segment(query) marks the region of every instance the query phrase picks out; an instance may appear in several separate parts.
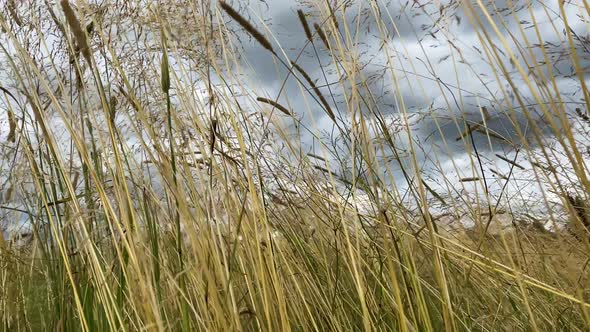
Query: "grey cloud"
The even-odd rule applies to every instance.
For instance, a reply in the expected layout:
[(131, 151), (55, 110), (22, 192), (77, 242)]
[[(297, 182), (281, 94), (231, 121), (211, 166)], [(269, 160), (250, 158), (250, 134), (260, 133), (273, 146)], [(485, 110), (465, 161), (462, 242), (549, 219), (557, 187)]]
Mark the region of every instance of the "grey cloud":
[[(413, 134), (424, 150), (418, 152), (419, 161), (429, 168), (429, 153), (437, 153), (442, 163), (467, 158), (465, 142), (456, 140), (465, 130), (465, 122), (477, 123), (481, 121), (480, 106), (485, 106), (492, 116), (486, 124), (489, 130), (508, 139), (513, 145), (494, 138), (490, 147), (488, 138), (478, 132), (474, 132), (474, 140), (481, 152), (492, 155), (498, 151), (509, 151), (513, 146), (521, 143), (514, 126), (527, 133), (526, 140), (533, 143), (529, 129), (533, 124), (540, 129), (541, 136), (550, 140), (553, 132), (536, 110), (532, 110), (532, 124), (525, 118), (517, 103), (502, 96), (500, 84), (493, 75), (477, 36), (461, 8), (443, 1), (444, 21), (437, 21), (441, 7), (432, 4), (417, 8), (420, 2), (404, 1), (390, 1), (380, 7), (388, 31), (395, 31), (387, 15), (392, 15), (399, 33), (390, 35), (392, 59), (384, 58), (374, 17), (370, 14), (361, 24), (359, 51), (364, 53), (361, 59), (371, 63), (361, 71), (365, 77), (377, 76), (391, 60), (400, 85), (395, 87), (388, 74), (371, 82), (370, 89), (376, 97), (378, 107), (393, 124), (399, 116), (397, 94), (401, 95), (413, 122)], [(291, 1), (276, 0), (268, 2), (268, 24), (290, 58), (295, 58), (307, 40), (296, 14), (297, 8), (308, 9)], [(572, 65), (567, 57), (563, 55), (563, 35), (556, 34), (546, 26), (539, 26), (543, 30), (543, 38), (551, 43), (545, 45), (559, 82), (559, 89), (564, 96), (571, 96), (571, 103), (580, 98), (576, 82), (567, 76), (572, 74)], [(254, 43), (246, 43), (244, 55), (252, 63), (253, 72), (269, 94), (274, 97), (287, 74), (287, 69), (279, 65), (278, 73), (267, 52)], [(281, 96), (288, 98), (291, 106), (307, 126), (314, 127), (307, 110), (310, 109), (320, 130), (331, 132), (332, 125), (319, 106), (306, 94), (307, 104), (302, 97), (300, 89), (294, 79), (290, 78)], [(528, 24), (512, 19), (508, 1), (487, 1), (486, 6), (500, 8), (507, 26), (501, 30), (515, 53), (518, 47), (510, 41), (508, 32), (517, 33), (517, 24)], [(307, 46), (298, 63), (307, 70), (319, 86), (326, 83), (312, 47)], [(504, 54), (502, 59), (514, 76), (517, 85), (527, 104), (535, 103), (508, 56)], [(346, 117), (340, 85), (334, 85), (336, 108)], [(454, 62), (450, 56), (452, 49), (446, 37), (461, 49), (465, 63), (456, 62), (460, 58), (456, 52)], [(544, 18), (544, 4), (535, 1), (532, 8), (540, 21)], [(585, 27), (579, 22), (574, 22), (572, 28), (583, 39)], [(528, 1), (513, 1), (520, 15), (526, 16), (523, 7)], [(319, 59), (324, 66), (330, 59), (325, 51), (319, 50)], [(352, 21), (357, 14), (356, 7), (347, 10), (347, 20)], [(529, 28), (524, 31), (534, 44), (536, 31)], [(397, 142), (402, 151), (405, 147), (404, 138), (400, 137)], [(541, 53), (538, 46), (532, 50), (535, 57), (540, 58)], [(525, 68), (530, 59), (519, 59), (519, 64)], [(490, 23), (481, 18), (487, 31), (492, 31)], [(328, 81), (333, 82), (339, 78), (329, 74)], [(583, 59), (582, 66), (590, 66), (590, 60)], [(311, 144), (312, 139), (303, 136), (303, 142)], [(443, 148), (442, 138), (446, 139), (449, 144)], [(493, 43), (501, 45), (493, 33)], [(425, 64), (429, 61), (433, 66), (433, 72)], [(322, 88), (322, 92), (329, 95), (328, 89)], [(314, 23), (315, 19), (311, 14), (309, 21)], [(454, 82), (458, 74), (461, 82)], [(324, 69), (334, 69), (333, 64)], [(572, 112), (575, 104), (568, 110)], [(458, 101), (456, 105), (453, 94)]]

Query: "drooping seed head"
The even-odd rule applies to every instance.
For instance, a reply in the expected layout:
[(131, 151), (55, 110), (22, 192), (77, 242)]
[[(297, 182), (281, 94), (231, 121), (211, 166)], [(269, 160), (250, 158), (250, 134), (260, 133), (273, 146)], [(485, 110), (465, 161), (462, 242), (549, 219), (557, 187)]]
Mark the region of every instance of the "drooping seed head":
[(161, 85), (162, 91), (166, 94), (168, 94), (170, 89), (169, 62), (167, 48), (167, 44), (164, 31), (162, 31), (162, 47), (163, 47), (161, 63)]
[(91, 56), (90, 47), (85, 33), (81, 26), (82, 26), (68, 0), (61, 0), (60, 4), (61, 4), (67, 22), (70, 27), (78, 45), (80, 51), (89, 64), (91, 63)]
[(257, 101), (268, 104), (274, 107), (285, 114), (288, 115), (292, 116), (292, 112), (290, 111), (285, 107), (277, 102), (273, 100), (262, 97), (257, 97)]
[(320, 25), (317, 23), (315, 23), (314, 26), (316, 32), (324, 44), (327, 49), (331, 49), (330, 48), (327, 37)]
[(251, 23), (228, 4), (224, 1), (219, 0), (219, 3), (221, 8), (239, 24), (255, 39), (261, 44), (261, 46), (268, 50), (274, 54), (274, 50), (271, 44), (262, 33), (257, 30)]
[(297, 13), (300, 21), (304, 29), (307, 39), (311, 42), (313, 42), (312, 35), (311, 31), (308, 24), (304, 13), (302, 10), (298, 10)]

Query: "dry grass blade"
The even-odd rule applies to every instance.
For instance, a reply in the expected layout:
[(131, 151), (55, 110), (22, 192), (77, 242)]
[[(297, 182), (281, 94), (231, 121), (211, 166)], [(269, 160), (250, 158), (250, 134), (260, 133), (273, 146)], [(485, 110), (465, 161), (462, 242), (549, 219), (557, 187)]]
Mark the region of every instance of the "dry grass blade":
[(491, 172), (497, 176), (504, 180), (508, 180), (508, 177), (502, 174), (494, 169), (490, 169)]
[(489, 120), (490, 116), (489, 112), (488, 112), (486, 107), (481, 107), (481, 110), (483, 114), (484, 120), (482, 120), (472, 125), (467, 124), (467, 127), (456, 140), (456, 141), (460, 141), (461, 139), (465, 138), (469, 135), (474, 131), (483, 132), (485, 135), (485, 130), (481, 127), (484, 126), (486, 120)]
[(326, 162), (326, 159), (322, 157), (312, 153), (308, 153), (307, 155), (312, 158), (320, 160)]
[(587, 124), (590, 124), (590, 116), (588, 116), (588, 114), (584, 112), (579, 108), (576, 108), (575, 111), (578, 116)]
[(438, 200), (444, 205), (447, 205), (446, 201), (444, 200), (440, 194), (439, 194), (433, 189), (422, 179), (421, 180), (427, 190)]
[(326, 4), (329, 10), (331, 18), (335, 28), (338, 29), (339, 27), (339, 25), (336, 17), (332, 7), (329, 1), (330, 0), (326, 0)]
[(519, 164), (514, 161), (507, 158), (499, 154), (495, 154), (496, 156), (497, 157), (502, 160), (522, 170), (525, 170), (525, 168)]
[(505, 143), (510, 146), (514, 145), (514, 143), (505, 137), (504, 137), (493, 131), (488, 128), (480, 128), (475, 131), (485, 136), (488, 136), (496, 139)]
[(168, 55), (167, 44), (165, 35), (165, 31), (162, 31), (162, 47), (161, 70), (161, 86), (162, 90), (165, 94), (169, 94), (170, 86), (171, 86), (170, 79), (169, 57)]
[(321, 166), (317, 165), (313, 165), (314, 168), (322, 172), (330, 175), (334, 174), (333, 172)]
[(455, 139), (456, 141), (460, 141), (460, 140), (465, 138), (474, 131), (478, 130), (484, 124), (482, 120), (482, 122), (475, 123), (477, 124), (467, 126), (467, 128), (462, 132), (460, 136)]
[(482, 179), (479, 177), (468, 177), (464, 178), (461, 178), (460, 181), (463, 182), (474, 182), (479, 181)]
[(531, 165), (542, 169), (549, 172), (554, 173), (558, 170), (552, 165), (545, 166), (537, 162), (531, 161)]
[(218, 122), (215, 118), (214, 120), (212, 120), (210, 127), (210, 134), (209, 132), (210, 140), (210, 144), (209, 149), (212, 156), (215, 147), (217, 135), (217, 130)]

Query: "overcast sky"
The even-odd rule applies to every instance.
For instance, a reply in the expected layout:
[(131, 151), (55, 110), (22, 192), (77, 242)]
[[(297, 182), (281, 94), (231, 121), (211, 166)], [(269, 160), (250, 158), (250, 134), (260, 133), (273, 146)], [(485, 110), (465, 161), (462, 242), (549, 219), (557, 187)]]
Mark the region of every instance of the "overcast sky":
[[(464, 121), (482, 121), (480, 106), (485, 106), (490, 116), (487, 122), (488, 129), (512, 140), (512, 145), (474, 133), (475, 144), (486, 162), (494, 163), (497, 153), (513, 158), (515, 145), (521, 144), (507, 113), (510, 108), (519, 106), (513, 96), (501, 94), (501, 86), (511, 91), (505, 78), (495, 78), (478, 36), (461, 8), (453, 1), (421, 1), (394, 0), (390, 1), (378, 1), (389, 35), (389, 60), (384, 50), (374, 17), (370, 12), (369, 1), (353, 1), (346, 13), (350, 27), (360, 26), (357, 48), (365, 77), (376, 77), (391, 60), (399, 86), (398, 90), (390, 74), (371, 80), (371, 91), (378, 99), (378, 107), (393, 122), (400, 119), (400, 99), (395, 97), (398, 92), (402, 97), (412, 125), (412, 137), (422, 146), (417, 155), (424, 170), (433, 169), (438, 164), (446, 175), (457, 179), (474, 174), (464, 142), (456, 140), (464, 129)], [(538, 29), (552, 63), (552, 70), (562, 97), (570, 114), (577, 107), (584, 107), (579, 83), (567, 54), (567, 38), (563, 31), (565, 26), (556, 1), (483, 1), (493, 12), (493, 5), (502, 15), (493, 15), (496, 24), (506, 23), (506, 28), (499, 28), (524, 70), (531, 53), (540, 60), (542, 55), (527, 3), (531, 3)], [(282, 47), (290, 59), (296, 58), (306, 43), (305, 35), (296, 13), (299, 8), (305, 11), (311, 24), (321, 21), (311, 8), (292, 0), (252, 0), (249, 6), (242, 6), (242, 11), (250, 15), (255, 25)], [(244, 60), (251, 68), (244, 74), (271, 97), (275, 97), (286, 75), (286, 69), (274, 65), (271, 56), (256, 43), (245, 43)], [(300, 88), (291, 77), (279, 101), (290, 105), (303, 122), (324, 132), (332, 131), (332, 121), (309, 97), (303, 98)], [(516, 87), (534, 116), (533, 120), (546, 140), (543, 144), (550, 144), (553, 131), (541, 117), (530, 92), (489, 23), (485, 23), (485, 27), (502, 53), (502, 61), (512, 73)], [(318, 39), (316, 46), (320, 61), (308, 44), (298, 62), (320, 86), (326, 83), (319, 62), (323, 65), (329, 82), (337, 82), (332, 61)], [(571, 30), (580, 38), (588, 38), (588, 25), (581, 18), (582, 9), (577, 5), (566, 2), (566, 12)], [(510, 39), (510, 33), (517, 37), (522, 46), (526, 48), (520, 26), (532, 45), (532, 50), (526, 50), (527, 58), (523, 60), (517, 47)], [(342, 87), (334, 85), (336, 108), (343, 117), (347, 116), (341, 97)], [(530, 126), (520, 110), (516, 108), (512, 113), (523, 131), (530, 134)], [(577, 53), (582, 57), (581, 66), (588, 67), (587, 50), (580, 47)], [(511, 165), (495, 163), (495, 169), (508, 174)], [(407, 137), (400, 135), (398, 143), (401, 148), (406, 146)], [(365, 13), (360, 23), (356, 20), (359, 12)], [(514, 3), (515, 13), (510, 12), (508, 3)], [(528, 140), (531, 145), (538, 145), (529, 134)], [(535, 186), (530, 185), (530, 192), (536, 192)], [(498, 189), (502, 186), (502, 181), (496, 181)], [(329, 96), (329, 91), (324, 88), (322, 92)], [(523, 183), (516, 190), (522, 192)], [(519, 158), (526, 158), (524, 152)], [(542, 72), (548, 74), (546, 67)]]

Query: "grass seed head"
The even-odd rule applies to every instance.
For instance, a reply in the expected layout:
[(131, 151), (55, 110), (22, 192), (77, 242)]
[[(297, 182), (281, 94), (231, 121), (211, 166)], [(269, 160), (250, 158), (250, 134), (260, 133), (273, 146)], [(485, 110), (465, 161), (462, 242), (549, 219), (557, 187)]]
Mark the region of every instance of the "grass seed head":
[(162, 30), (162, 47), (163, 47), (161, 63), (161, 85), (162, 91), (166, 94), (168, 94), (170, 89), (169, 62), (167, 48), (167, 44), (165, 34)]
[(220, 7), (231, 17), (247, 31), (252, 37), (256, 39), (261, 46), (274, 54), (274, 50), (271, 44), (262, 33), (255, 28), (247, 19), (240, 14), (228, 4), (224, 1), (219, 1)]
[(310, 28), (307, 21), (304, 13), (302, 10), (298, 10), (297, 13), (300, 21), (304, 29), (306, 36), (309, 41), (309, 42), (313, 42), (312, 35)]
[(61, 5), (67, 22), (70, 27), (78, 45), (80, 51), (89, 64), (91, 63), (91, 56), (90, 47), (85, 33), (80, 22), (76, 16), (75, 13), (68, 0), (61, 0)]
[(303, 68), (293, 61), (291, 61), (292, 66), (301, 74), (311, 87), (312, 89), (319, 99), (320, 102), (324, 108), (329, 117), (335, 122), (335, 116), (329, 104), (315, 83), (308, 74)]
[(257, 101), (267, 104), (268, 104), (274, 107), (285, 114), (291, 116), (293, 115), (287, 108), (277, 102), (270, 99), (265, 98), (261, 97), (257, 97)]
[(320, 25), (318, 23), (314, 23), (314, 27), (316, 31), (316, 32), (324, 44), (327, 49), (331, 49), (330, 48), (327, 37)]
[(22, 26), (23, 23), (19, 16), (17, 11), (16, 6), (15, 0), (9, 0), (7, 4), (7, 8), (9, 12), (9, 13), (13, 20), (18, 26)]
[(15, 141), (16, 135), (16, 131), (17, 123), (13, 112), (8, 110), (9, 133), (7, 137), (7, 141), (14, 143)]

